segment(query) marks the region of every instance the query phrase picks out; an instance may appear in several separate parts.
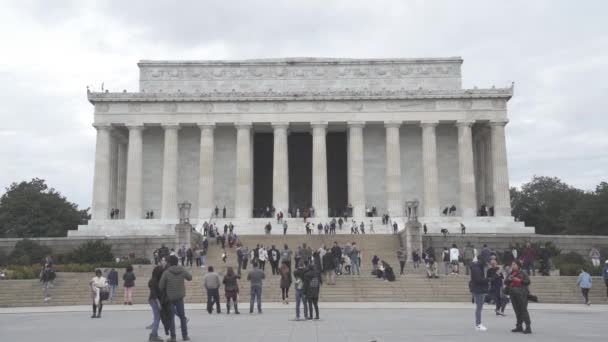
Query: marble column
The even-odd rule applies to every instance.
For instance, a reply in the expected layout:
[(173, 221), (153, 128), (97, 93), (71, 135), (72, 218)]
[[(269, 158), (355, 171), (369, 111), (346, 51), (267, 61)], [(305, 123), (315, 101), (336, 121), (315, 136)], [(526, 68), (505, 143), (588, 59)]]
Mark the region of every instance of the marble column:
[(108, 124), (93, 124), (97, 131), (94, 174), (93, 187), (93, 192), (91, 216), (92, 220), (103, 220), (109, 218), (111, 165), (111, 126)]
[(403, 216), (403, 206), (401, 192), (401, 161), (400, 138), (400, 130), (401, 122), (385, 122), (386, 134), (386, 187), (387, 209), (389, 216), (394, 217)]
[(143, 160), (142, 156), (143, 152), (143, 132), (144, 126), (140, 124), (127, 126), (129, 131), (128, 153), (126, 185), (125, 215), (125, 219), (130, 220), (137, 220), (142, 219), (143, 205), (142, 189), (143, 185), (142, 174), (142, 168)]
[(491, 132), (492, 164), (493, 175), (494, 213), (495, 216), (511, 216), (511, 211), (509, 187), (507, 160), (505, 133), (505, 126), (508, 121), (496, 121), (490, 122)]
[(327, 128), (327, 122), (311, 122), (313, 140), (312, 163), (312, 206), (315, 211), (315, 216), (324, 218), (328, 216), (328, 195), (327, 172), (326, 130)]
[(164, 221), (177, 223), (178, 215), (178, 210), (177, 205), (178, 201), (177, 196), (178, 174), (178, 132), (180, 128), (178, 124), (163, 124), (164, 133), (164, 142), (163, 165), (162, 183), (161, 216), (162, 220)]
[(109, 198), (109, 206), (110, 210), (118, 207), (117, 197), (118, 189), (118, 144), (119, 146), (118, 137), (114, 134), (110, 134), (110, 180), (109, 189), (110, 193)]
[(439, 217), (438, 179), (437, 156), (437, 147), (436, 126), (438, 125), (438, 121), (421, 121), (422, 133), (422, 149), (424, 192), (424, 217)]
[(215, 207), (214, 202), (214, 131), (215, 125), (212, 123), (202, 123), (198, 125), (201, 131), (200, 146), (199, 173), (198, 206), (199, 204), (198, 214), (200, 223), (201, 222), (209, 220)]
[(476, 216), (476, 202), (475, 181), (473, 160), (472, 132), (471, 128), (474, 122), (472, 121), (457, 121), (458, 133), (459, 172), (460, 198), (460, 204), (461, 216), (466, 217)]
[(253, 189), (252, 178), (251, 137), (251, 123), (236, 123), (237, 135), (236, 158), (236, 183), (235, 210), (236, 218), (251, 218), (253, 207), (251, 194)]
[(118, 218), (125, 218), (125, 207), (126, 185), (127, 163), (127, 144), (124, 142), (120, 142), (118, 145), (117, 158), (117, 171), (118, 175), (117, 180), (117, 208), (120, 210)]
[(365, 207), (364, 168), (363, 130), (365, 123), (363, 122), (348, 122), (349, 133), (348, 146), (348, 194), (349, 202), (353, 207), (353, 216), (360, 219), (365, 218)]
[(272, 202), (277, 212), (282, 211), (286, 217), (289, 204), (289, 185), (287, 131), (289, 126), (288, 123), (273, 123), (274, 132), (273, 153), (273, 197)]

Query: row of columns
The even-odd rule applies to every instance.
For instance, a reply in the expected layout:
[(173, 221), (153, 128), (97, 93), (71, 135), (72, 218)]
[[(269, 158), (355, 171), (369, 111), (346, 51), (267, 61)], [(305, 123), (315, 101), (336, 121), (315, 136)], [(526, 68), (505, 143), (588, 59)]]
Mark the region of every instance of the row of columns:
[[(118, 157), (112, 157), (111, 125), (95, 124), (97, 131), (92, 213), (92, 219), (106, 219), (112, 205), (121, 205), (111, 198), (122, 198), (111, 191), (120, 191), (124, 187), (120, 184), (126, 163), (125, 219), (141, 219), (143, 214), (142, 181), (143, 125), (128, 125), (129, 137), (126, 152), (123, 144), (119, 144)], [(253, 205), (253, 167), (251, 123), (237, 123), (235, 217), (240, 218), (251, 217)], [(436, 129), (438, 121), (421, 121), (424, 201), (424, 217), (440, 216), (437, 156), (437, 140)], [(476, 215), (477, 209), (473, 160), (472, 129), (473, 121), (457, 121), (458, 141), (460, 204), (462, 216), (469, 217)], [(348, 201), (353, 205), (355, 217), (363, 217), (365, 212), (363, 129), (365, 122), (348, 122)], [(403, 216), (403, 210), (400, 135), (401, 122), (385, 122), (386, 136), (386, 199), (388, 215)], [(178, 124), (162, 125), (165, 133), (162, 184), (162, 202), (161, 219), (166, 220), (176, 220), (178, 216), (177, 204), (178, 150)], [(491, 134), (494, 207), (496, 216), (511, 216), (504, 126), (506, 121), (490, 122)], [(312, 162), (312, 205), (318, 217), (328, 217), (327, 155), (326, 148), (327, 122), (312, 122), (313, 151)], [(201, 124), (198, 212), (200, 218), (206, 218), (214, 208), (214, 124)], [(273, 202), (276, 209), (285, 212), (289, 206), (288, 135), (288, 123), (273, 124), (274, 135), (273, 158)], [(118, 177), (113, 176), (113, 158), (118, 160)]]

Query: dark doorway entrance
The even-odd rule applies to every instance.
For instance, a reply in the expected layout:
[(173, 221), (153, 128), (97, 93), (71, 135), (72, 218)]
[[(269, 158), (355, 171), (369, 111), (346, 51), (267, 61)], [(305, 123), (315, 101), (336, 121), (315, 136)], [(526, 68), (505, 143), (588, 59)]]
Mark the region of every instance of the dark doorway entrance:
[(271, 133), (255, 133), (253, 141), (254, 145), (253, 171), (254, 217), (263, 217), (267, 215), (265, 210), (267, 206), (272, 210), (273, 190), (273, 153), (274, 135)]
[(289, 179), (289, 190), (290, 208), (292, 208), (292, 215), (295, 214), (296, 209), (300, 209), (300, 217), (303, 213), (303, 209), (311, 207), (312, 195), (312, 135), (307, 132), (305, 133), (291, 133), (288, 138)]
[(347, 154), (347, 139), (346, 132), (331, 132), (327, 134), (326, 143), (328, 177), (327, 175), (328, 187), (328, 212), (331, 217), (339, 216), (347, 206), (348, 198)]

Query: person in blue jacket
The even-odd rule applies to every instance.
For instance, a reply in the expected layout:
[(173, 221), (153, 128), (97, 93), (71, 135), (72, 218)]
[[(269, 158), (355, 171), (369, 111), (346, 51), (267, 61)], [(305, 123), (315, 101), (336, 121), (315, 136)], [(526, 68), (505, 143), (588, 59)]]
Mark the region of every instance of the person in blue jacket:
[(603, 279), (605, 283), (607, 291), (606, 290), (606, 295), (608, 299), (608, 258), (605, 262), (603, 270)]
[(581, 289), (582, 294), (584, 298), (585, 302), (586, 305), (590, 305), (591, 303), (588, 296), (590, 290), (592, 286), (592, 279), (589, 273), (588, 273), (583, 269), (582, 269), (577, 280), (577, 284)]

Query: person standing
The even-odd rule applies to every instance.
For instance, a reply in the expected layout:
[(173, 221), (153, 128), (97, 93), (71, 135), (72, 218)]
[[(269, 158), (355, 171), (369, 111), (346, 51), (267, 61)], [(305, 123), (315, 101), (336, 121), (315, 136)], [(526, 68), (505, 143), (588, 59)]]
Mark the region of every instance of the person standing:
[(444, 266), (445, 275), (447, 276), (449, 272), (450, 266), (450, 253), (447, 247), (444, 247), (444, 249), (442, 253), (442, 259)]
[(103, 277), (100, 269), (95, 270), (95, 277), (92, 278), (89, 284), (91, 291), (91, 295), (93, 302), (92, 308), (93, 310), (93, 314), (90, 318), (101, 318), (101, 314), (103, 306), (103, 300), (109, 299), (109, 293), (107, 279)]
[(265, 278), (264, 272), (259, 269), (257, 263), (253, 262), (252, 265), (252, 270), (248, 273), (247, 280), (250, 281), (250, 314), (254, 313), (253, 312), (254, 306), (254, 302), (257, 298), (257, 309), (259, 314), (262, 314), (261, 300), (263, 281)]
[(185, 246), (183, 246), (179, 249), (177, 254), (179, 259), (180, 259), (181, 265), (181, 266), (185, 266), (186, 254), (186, 250)]
[(161, 291), (165, 291), (170, 312), (170, 328), (171, 342), (176, 341), (175, 322), (175, 316), (177, 315), (180, 319), (182, 337), (184, 341), (189, 341), (187, 325), (187, 319), (185, 315), (184, 298), (186, 293), (185, 286), (185, 281), (192, 281), (192, 275), (182, 267), (178, 265), (178, 258), (175, 256), (169, 256), (169, 266), (163, 273), (159, 282), (159, 287)]
[[(516, 327), (511, 332), (522, 332), (525, 334), (531, 334), (531, 323), (529, 313), (527, 308), (528, 304), (528, 300), (530, 280), (528, 273), (522, 271), (522, 265), (519, 260), (515, 260), (511, 266), (511, 273), (504, 282), (507, 288), (507, 292), (510, 296), (512, 304), (516, 317)], [(527, 324), (525, 330), (523, 328), (523, 323)]]
[(206, 290), (207, 294), (207, 312), (212, 315), (214, 303), (216, 306), (217, 314), (221, 314), (220, 305), (219, 288), (221, 283), (218, 274), (214, 272), (213, 266), (208, 266), (208, 272), (203, 278), (203, 286)]
[(189, 247), (186, 252), (186, 265), (190, 267), (192, 267), (193, 251), (191, 247)]
[(522, 253), (523, 265), (523, 269), (528, 273), (526, 274), (535, 276), (535, 264), (536, 252), (529, 242), (528, 242)]
[(280, 285), (282, 296), (282, 300), (283, 304), (289, 304), (288, 299), (289, 295), (289, 291), (292, 281), (291, 271), (288, 265), (284, 263), (282, 263), (279, 272), (281, 278), (280, 279)]
[(352, 242), (352, 247), (350, 252), (350, 256), (351, 260), (352, 270), (351, 274), (354, 275), (356, 271), (356, 275), (360, 275), (360, 269), (361, 261), (360, 263), (361, 257), (361, 252), (355, 242)]
[(293, 272), (295, 280), (296, 302), (296, 320), (300, 320), (300, 304), (304, 305), (303, 306), (304, 314), (304, 319), (308, 318), (308, 305), (305, 294), (304, 289), (304, 282), (303, 278), (305, 269), (302, 263), (299, 263), (296, 265), (297, 269)]
[(109, 287), (109, 300), (112, 301), (116, 293), (116, 290), (118, 286), (118, 272), (114, 269), (116, 268), (112, 268), (108, 274), (107, 279)]
[(470, 275), (471, 273), (470, 284), (470, 290), (472, 294), (476, 307), (475, 314), (475, 329), (478, 331), (485, 331), (488, 329), (482, 325), (482, 317), (481, 317), (483, 305), (485, 300), (485, 297), (488, 292), (488, 280), (484, 274), (484, 266), (480, 261), (474, 262), (471, 266)]
[(581, 273), (579, 275), (577, 280), (577, 284), (581, 289), (582, 294), (584, 298), (585, 302), (586, 305), (590, 305), (591, 303), (589, 299), (589, 292), (592, 286), (592, 279), (589, 273), (588, 273), (583, 269), (581, 269)]
[(282, 225), (283, 229), (283, 235), (286, 235), (288, 227), (288, 224), (286, 220), (284, 220)]
[(56, 277), (56, 274), (53, 268), (53, 263), (46, 263), (43, 270), (41, 271), (40, 280), (42, 284), (44, 299), (44, 303), (50, 302), (51, 298), (49, 290), (53, 287), (53, 283)]
[(490, 284), (489, 296), (495, 300), (495, 306), (496, 304), (495, 312), (497, 316), (504, 316), (504, 307), (502, 301), (502, 289), (504, 277), (498, 266), (495, 257), (490, 262), (490, 266), (486, 273), (486, 277)]
[(322, 265), (323, 271), (325, 274), (326, 283), (329, 285), (335, 285), (335, 270), (336, 268), (335, 259), (332, 253), (328, 252), (327, 252), (323, 255), (322, 260)]
[(605, 262), (603, 270), (603, 279), (605, 283), (606, 287), (606, 296), (608, 300), (608, 258)]
[(600, 265), (600, 253), (598, 249), (594, 246), (592, 246), (589, 255), (591, 259), (593, 267), (599, 267)]
[(160, 292), (159, 285), (160, 279), (164, 270), (163, 266), (156, 266), (153, 270), (152, 275), (148, 283), (149, 291), (149, 297), (148, 301), (153, 313), (153, 320), (152, 324), (148, 327), (151, 331), (149, 337), (149, 342), (161, 342), (165, 341), (158, 336), (158, 330), (160, 322), (160, 310), (161, 306), (160, 299)]
[(228, 267), (227, 272), (223, 279), (224, 289), (225, 289), (226, 303), (227, 314), (230, 314), (230, 301), (232, 300), (234, 307), (235, 314), (241, 314), (238, 310), (238, 300), (239, 286), (237, 274), (236, 276), (232, 267)]
[(305, 270), (303, 275), (304, 283), (304, 290), (308, 303), (308, 311), (309, 315), (306, 320), (312, 320), (313, 307), (315, 312), (315, 320), (319, 320), (319, 313), (318, 302), (320, 290), (321, 282), (320, 272), (313, 266), (309, 265)]
[(280, 253), (273, 244), (271, 248), (268, 252), (268, 258), (271, 266), (272, 274), (274, 275), (278, 275), (279, 273), (279, 269)]
[(268, 260), (268, 255), (265, 247), (261, 247), (258, 251), (258, 259), (260, 267), (260, 269), (264, 272), (265, 270), (265, 266), (267, 258)]
[(290, 250), (287, 244), (284, 244), (284, 248), (281, 252), (280, 261), (280, 263), (286, 263), (291, 270), (291, 260), (293, 252)]
[(469, 242), (468, 241), (464, 249), (463, 258), (466, 275), (469, 275), (470, 267), (472, 263), (475, 256), (474, 253), (474, 246)]
[(415, 249), (412, 253), (413, 267), (414, 269), (418, 269), (421, 262), (421, 258), (420, 253), (418, 249)]
[(136, 277), (133, 271), (133, 267), (129, 264), (126, 268), (126, 272), (123, 274), (123, 278), (124, 284), (123, 282), (124, 292), (124, 305), (132, 305), (132, 296), (135, 284)]
[(241, 271), (243, 268), (244, 254), (243, 247), (242, 247), (239, 242), (236, 249), (237, 263), (237, 274), (240, 278), (241, 272)]
[(331, 249), (331, 253), (334, 258), (336, 267), (335, 271), (337, 275), (341, 275), (341, 266), (342, 250), (339, 246), (337, 242), (338, 241), (334, 241), (334, 245)]

